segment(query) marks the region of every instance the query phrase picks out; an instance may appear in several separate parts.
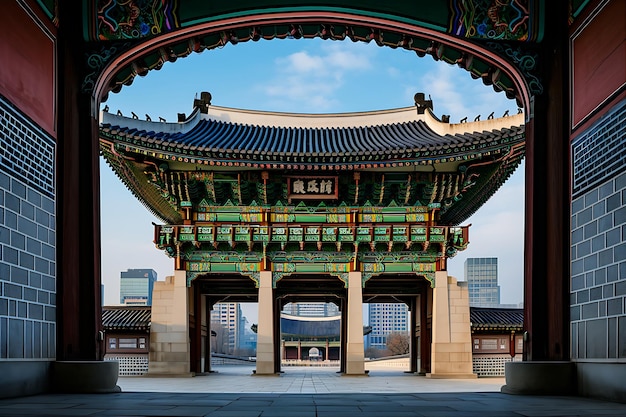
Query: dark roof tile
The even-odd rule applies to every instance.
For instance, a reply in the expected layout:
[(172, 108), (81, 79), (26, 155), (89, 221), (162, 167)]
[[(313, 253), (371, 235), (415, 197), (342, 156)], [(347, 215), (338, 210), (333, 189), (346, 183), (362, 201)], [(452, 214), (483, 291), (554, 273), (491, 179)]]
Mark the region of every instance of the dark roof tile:
[(496, 330), (496, 329), (521, 331), (523, 328), (523, 317), (524, 319), (523, 309), (490, 308), (474, 307), (470, 307), (470, 320), (472, 329), (475, 330), (479, 329), (484, 330)]
[(151, 306), (105, 306), (102, 311), (102, 321), (104, 330), (132, 330), (147, 331), (150, 329), (151, 321)]
[(481, 142), (491, 142), (495, 139), (520, 133), (522, 127), (514, 127), (497, 130), (441, 136), (435, 132), (423, 120), (374, 126), (344, 128), (314, 128), (257, 126), (233, 123), (216, 120), (200, 120), (195, 127), (185, 133), (159, 133), (138, 130), (121, 126), (106, 126), (109, 131), (118, 131), (121, 136), (134, 137), (141, 141), (149, 143), (159, 140), (180, 148), (194, 147), (200, 150), (210, 150), (224, 152), (244, 152), (261, 150), (269, 152), (273, 155), (288, 155), (301, 153), (322, 155), (349, 154), (360, 151), (387, 154), (399, 149), (428, 149)]

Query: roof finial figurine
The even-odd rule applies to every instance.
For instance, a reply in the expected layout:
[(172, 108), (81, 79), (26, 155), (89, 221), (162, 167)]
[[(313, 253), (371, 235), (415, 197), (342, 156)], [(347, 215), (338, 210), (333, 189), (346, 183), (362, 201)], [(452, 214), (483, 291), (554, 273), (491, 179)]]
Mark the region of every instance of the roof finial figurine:
[(147, 114), (145, 114), (146, 120), (147, 121), (152, 121), (150, 116)]
[(424, 114), (426, 108), (433, 110), (433, 104), (429, 94), (429, 97), (427, 101), (425, 98), (425, 94), (420, 92), (419, 92), (415, 94), (414, 99), (418, 114)]
[(491, 120), (494, 118), (494, 112), (491, 112), (488, 116), (489, 117), (486, 119)]
[(109, 111), (109, 106), (107, 105), (106, 104), (103, 110), (103, 111), (108, 113)]
[(476, 121), (480, 121), (480, 114), (476, 116), (474, 120), (476, 123)]
[(117, 114), (117, 116), (123, 116), (122, 112), (120, 112), (122, 111), (118, 109)]
[(506, 117), (509, 116), (509, 110), (507, 109), (504, 113), (502, 117)]
[(138, 119), (138, 117), (135, 113), (131, 111), (132, 118), (134, 119)]
[(201, 92), (200, 95), (200, 99), (194, 99), (194, 107), (198, 107), (199, 108), (201, 113), (206, 114), (208, 114), (208, 110), (211, 103), (212, 95), (208, 92)]
[(467, 116), (463, 118), (460, 120), (460, 123), (466, 123), (467, 121)]

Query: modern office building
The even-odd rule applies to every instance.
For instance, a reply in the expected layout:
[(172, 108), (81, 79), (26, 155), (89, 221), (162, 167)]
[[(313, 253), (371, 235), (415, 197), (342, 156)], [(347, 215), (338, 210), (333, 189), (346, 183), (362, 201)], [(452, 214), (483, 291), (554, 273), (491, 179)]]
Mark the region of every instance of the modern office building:
[(125, 305), (152, 305), (152, 293), (154, 285), (157, 279), (157, 272), (151, 269), (129, 269), (126, 271), (122, 271), (120, 277), (120, 304)]
[(211, 319), (212, 323), (219, 323), (227, 332), (228, 336), (228, 340), (221, 341), (222, 345), (221, 347), (215, 347), (217, 352), (224, 349), (224, 353), (234, 354), (240, 346), (244, 338), (245, 330), (245, 319), (243, 316), (240, 303), (216, 303), (211, 311)]
[(408, 332), (409, 328), (409, 323), (408, 308), (406, 304), (400, 303), (372, 303), (368, 305), (368, 315), (369, 325), (372, 329), (370, 334), (366, 336), (365, 348), (374, 348), (383, 350), (387, 348), (387, 336), (392, 333), (401, 333)]
[(471, 307), (496, 307), (500, 305), (500, 287), (498, 284), (498, 259), (493, 258), (467, 258), (464, 264), (464, 271), (465, 279), (468, 283), (469, 299)]

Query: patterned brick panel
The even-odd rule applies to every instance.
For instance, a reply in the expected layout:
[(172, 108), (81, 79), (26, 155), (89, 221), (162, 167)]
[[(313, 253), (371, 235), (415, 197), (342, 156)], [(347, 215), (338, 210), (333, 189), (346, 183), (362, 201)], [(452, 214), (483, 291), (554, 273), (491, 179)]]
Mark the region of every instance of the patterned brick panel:
[(55, 358), (56, 330), (56, 213), (54, 173), (55, 142), (40, 129), (25, 118), (0, 96), (0, 359), (37, 358)]
[(626, 171), (623, 164), (626, 159), (626, 102), (622, 102), (588, 130), (575, 139), (572, 144), (574, 179), (571, 224), (571, 274), (570, 293), (571, 351), (573, 359), (609, 359), (626, 358)]

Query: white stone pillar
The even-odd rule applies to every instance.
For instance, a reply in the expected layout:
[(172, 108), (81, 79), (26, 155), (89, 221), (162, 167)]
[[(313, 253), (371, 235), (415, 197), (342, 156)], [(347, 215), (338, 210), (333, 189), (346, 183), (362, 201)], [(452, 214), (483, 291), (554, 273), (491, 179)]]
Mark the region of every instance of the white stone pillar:
[(433, 292), (431, 372), (426, 376), (433, 378), (474, 378), (478, 376), (473, 373), (472, 360), (471, 331), (469, 313), (469, 296), (466, 282), (458, 282), (455, 278), (447, 276), (447, 271), (437, 271), (435, 275), (435, 286)]
[(153, 290), (153, 300), (151, 310), (151, 325), (149, 363), (148, 375), (187, 376), (194, 376), (190, 371), (189, 311), (189, 298), (190, 290), (187, 286), (186, 277), (186, 271), (176, 270), (173, 276), (168, 276), (165, 281), (156, 281)]
[(350, 272), (348, 281), (347, 322), (346, 364), (346, 369), (345, 373), (348, 375), (365, 375), (364, 362), (363, 322), (362, 277), (362, 272)]
[(258, 316), (257, 339), (256, 374), (261, 375), (275, 374), (274, 359), (275, 361), (274, 350), (274, 310), (273, 312), (274, 301), (272, 283), (272, 271), (260, 271), (258, 298)]

